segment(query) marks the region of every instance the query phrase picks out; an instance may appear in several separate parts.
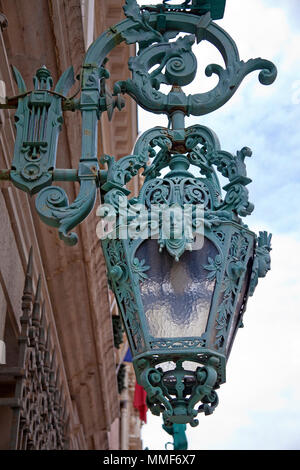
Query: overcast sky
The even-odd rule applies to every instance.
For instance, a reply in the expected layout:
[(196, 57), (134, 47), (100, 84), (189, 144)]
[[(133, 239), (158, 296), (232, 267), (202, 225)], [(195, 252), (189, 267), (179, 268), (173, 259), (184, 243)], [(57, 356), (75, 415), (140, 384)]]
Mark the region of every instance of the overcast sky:
[[(227, 368), (227, 382), (218, 391), (220, 403), (212, 416), (200, 415), (198, 428), (188, 427), (187, 435), (190, 449), (300, 449), (300, 356), (299, 352), (300, 320), (299, 296), (300, 292), (299, 265), (300, 257), (300, 157), (300, 0), (227, 0), (224, 19), (217, 21), (235, 40), (242, 60), (259, 57), (273, 61), (278, 69), (278, 78), (272, 86), (263, 86), (257, 80), (258, 73), (254, 72), (245, 79), (230, 102), (215, 112), (203, 117), (191, 117), (186, 119), (186, 126), (197, 123), (210, 127), (217, 133), (223, 149), (233, 153), (245, 146), (252, 148), (253, 156), (247, 160), (248, 176), (254, 181), (248, 186), (251, 202), (255, 203), (255, 210), (246, 222), (253, 231), (267, 230), (273, 233), (272, 268), (265, 279), (261, 279), (253, 297), (249, 299), (247, 310), (244, 319), (244, 328), (239, 330)], [(208, 63), (219, 62), (222, 66), (222, 58), (213, 46), (207, 47), (202, 43), (198, 46), (199, 72), (193, 90), (207, 90), (214, 87), (217, 79), (204, 77), (203, 70)], [(142, 435), (144, 447), (151, 449), (164, 449), (164, 444), (171, 439), (161, 428), (161, 418), (155, 417), (148, 411), (148, 424), (143, 427)], [(139, 130), (144, 131), (153, 126), (153, 117), (156, 125), (167, 125), (165, 117), (150, 115), (142, 110), (139, 114)], [(143, 0), (140, 4), (159, 2)]]

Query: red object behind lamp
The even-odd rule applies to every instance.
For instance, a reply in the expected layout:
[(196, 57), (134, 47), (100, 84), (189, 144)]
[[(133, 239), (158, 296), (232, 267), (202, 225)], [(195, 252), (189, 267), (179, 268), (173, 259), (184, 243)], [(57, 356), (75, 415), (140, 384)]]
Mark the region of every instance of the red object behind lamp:
[(135, 409), (139, 410), (139, 416), (141, 420), (145, 423), (147, 422), (146, 413), (147, 415), (146, 395), (146, 393), (143, 387), (136, 383), (135, 386), (134, 400), (133, 404)]

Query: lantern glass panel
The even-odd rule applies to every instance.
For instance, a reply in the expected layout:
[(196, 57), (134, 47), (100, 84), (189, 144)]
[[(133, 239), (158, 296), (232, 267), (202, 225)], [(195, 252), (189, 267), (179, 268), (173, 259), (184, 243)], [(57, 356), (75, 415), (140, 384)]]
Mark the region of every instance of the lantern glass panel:
[(147, 240), (138, 248), (136, 257), (140, 260), (145, 260), (145, 264), (151, 267), (147, 272), (148, 278), (141, 283), (141, 296), (144, 307), (144, 311), (150, 334), (156, 338), (200, 337), (205, 332), (215, 285), (215, 279), (207, 279), (208, 272), (204, 267), (208, 262), (208, 257), (215, 258), (217, 250), (213, 243), (206, 238), (201, 249), (184, 252), (178, 262), (165, 250), (159, 253), (157, 240)]

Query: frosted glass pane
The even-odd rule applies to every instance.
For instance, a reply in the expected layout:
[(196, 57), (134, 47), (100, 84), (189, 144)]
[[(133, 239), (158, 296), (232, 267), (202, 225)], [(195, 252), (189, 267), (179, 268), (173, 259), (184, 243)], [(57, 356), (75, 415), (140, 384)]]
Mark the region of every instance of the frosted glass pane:
[(141, 294), (150, 334), (155, 338), (198, 337), (205, 333), (215, 281), (206, 279), (208, 272), (203, 267), (208, 261), (208, 257), (214, 258), (217, 253), (216, 247), (206, 238), (204, 245), (200, 250), (184, 253), (178, 263), (164, 250), (159, 254), (157, 240), (146, 240), (139, 248), (136, 255), (140, 260), (144, 259), (146, 263), (151, 268), (147, 271), (148, 279), (141, 284)]

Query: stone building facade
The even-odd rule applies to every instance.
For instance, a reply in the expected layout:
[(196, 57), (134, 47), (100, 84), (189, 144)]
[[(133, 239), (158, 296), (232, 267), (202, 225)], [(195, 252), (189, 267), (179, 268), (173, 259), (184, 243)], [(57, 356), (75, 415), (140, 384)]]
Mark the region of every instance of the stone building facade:
[[(0, 182), (0, 444), (0, 449), (64, 449), (139, 449), (143, 446), (140, 438), (141, 422), (132, 405), (135, 379), (130, 363), (121, 367), (128, 346), (124, 337), (118, 349), (114, 343), (112, 316), (118, 316), (116, 304), (108, 288), (104, 260), (96, 231), (97, 220), (96, 209), (76, 230), (79, 236), (78, 245), (69, 248), (59, 240), (56, 230), (43, 224), (39, 219), (34, 208), (34, 199), (8, 183)], [(21, 72), (29, 90), (36, 70), (45, 64), (52, 74), (55, 83), (67, 67), (74, 65), (75, 75), (79, 74), (86, 49), (93, 40), (109, 27), (123, 19), (122, 0), (0, 0), (0, 84), (6, 86), (6, 96), (15, 96), (17, 92), (11, 69), (12, 64)], [(122, 112), (115, 112), (111, 122), (104, 116), (99, 127), (99, 158), (103, 153), (119, 157), (130, 154), (137, 135), (137, 112), (135, 103), (128, 99)], [(78, 168), (81, 147), (81, 130), (80, 113), (64, 113), (64, 125), (58, 141), (57, 168)], [(0, 113), (0, 169), (10, 169), (14, 145), (14, 110), (2, 109)], [(111, 52), (107, 66), (113, 81), (128, 78), (127, 60), (135, 53), (134, 48), (122, 44)], [(60, 183), (73, 201), (78, 191), (77, 183)], [(118, 373), (122, 368), (126, 387), (119, 394), (118, 385)], [(130, 189), (137, 192), (140, 182), (137, 176)], [(70, 93), (76, 93), (77, 81)]]

